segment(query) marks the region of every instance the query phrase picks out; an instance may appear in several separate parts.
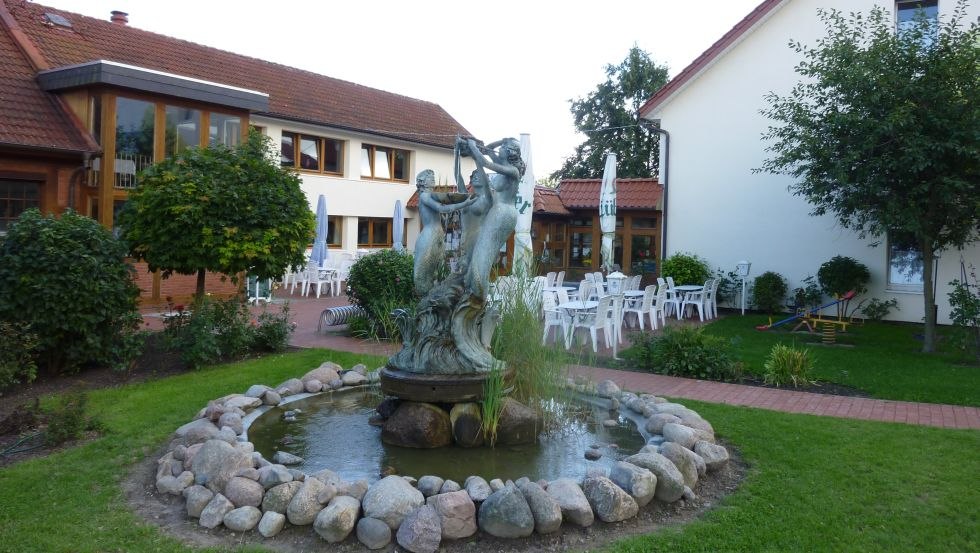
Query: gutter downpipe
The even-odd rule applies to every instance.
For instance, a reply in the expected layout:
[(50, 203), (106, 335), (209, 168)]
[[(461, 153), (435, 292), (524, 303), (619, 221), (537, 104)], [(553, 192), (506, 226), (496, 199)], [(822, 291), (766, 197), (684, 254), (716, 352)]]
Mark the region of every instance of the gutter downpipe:
[(88, 152), (83, 152), (83, 164), (74, 170), (69, 178), (68, 207), (69, 208), (77, 212), (78, 211), (76, 197), (78, 184), (86, 177), (86, 174), (90, 167), (91, 154)]
[(664, 136), (665, 140), (663, 150), (663, 166), (660, 172), (661, 177), (660, 181), (663, 188), (662, 231), (661, 234), (661, 264), (667, 256), (667, 226), (666, 222), (667, 218), (669, 169), (670, 136), (669, 132), (655, 125), (648, 120), (640, 118), (639, 123), (651, 131), (655, 132)]

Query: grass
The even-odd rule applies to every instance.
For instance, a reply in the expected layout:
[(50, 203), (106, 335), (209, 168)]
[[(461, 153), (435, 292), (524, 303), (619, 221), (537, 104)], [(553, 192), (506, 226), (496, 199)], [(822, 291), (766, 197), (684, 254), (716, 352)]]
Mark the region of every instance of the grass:
[[(976, 506), (980, 504), (980, 489), (973, 485), (980, 470), (980, 432), (827, 418), (683, 401), (712, 421), (718, 435), (736, 445), (751, 469), (740, 489), (702, 519), (689, 525), (624, 541), (605, 549), (612, 552), (691, 551), (976, 551), (980, 534)], [(109, 428), (104, 438), (52, 455), (0, 469), (0, 552), (193, 551), (130, 514), (118, 485), (136, 462), (157, 450), (175, 428), (187, 421), (209, 400), (259, 382), (274, 385), (331, 359), (347, 368), (358, 362), (377, 367), (384, 359), (315, 349), (221, 366), (152, 382), (90, 392), (89, 408)], [(235, 547), (233, 551), (257, 551), (261, 549)]]
[(748, 373), (762, 375), (764, 362), (774, 344), (806, 346), (811, 350), (814, 366), (811, 376), (819, 381), (836, 383), (860, 389), (877, 398), (884, 399), (975, 406), (980, 406), (980, 368), (959, 356), (944, 352), (926, 354), (921, 352), (921, 341), (915, 339), (915, 335), (921, 332), (921, 325), (870, 322), (864, 325), (852, 325), (846, 334), (837, 333), (838, 341), (854, 347), (837, 347), (806, 343), (819, 337), (776, 329), (763, 332), (755, 330), (755, 326), (767, 323), (766, 317), (757, 315), (727, 317), (707, 325), (706, 332), (734, 340), (736, 353)]

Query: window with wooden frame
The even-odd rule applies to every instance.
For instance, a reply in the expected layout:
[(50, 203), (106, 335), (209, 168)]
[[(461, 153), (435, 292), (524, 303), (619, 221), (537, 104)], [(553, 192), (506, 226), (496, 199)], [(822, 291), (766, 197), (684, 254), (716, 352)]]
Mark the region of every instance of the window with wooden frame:
[(391, 225), (392, 219), (374, 218), (365, 218), (363, 217), (358, 219), (358, 247), (390, 247), (392, 243)]
[(343, 144), (340, 140), (290, 132), (283, 132), (281, 142), (281, 166), (290, 167), (306, 172), (315, 172), (336, 175), (342, 175)]
[(11, 224), (15, 222), (25, 210), (33, 208), (40, 208), (40, 191), (41, 183), (36, 181), (0, 178), (0, 234), (5, 234)]
[(361, 167), (361, 177), (379, 180), (385, 180), (401, 182), (408, 182), (409, 151), (404, 150), (367, 144), (362, 144)]

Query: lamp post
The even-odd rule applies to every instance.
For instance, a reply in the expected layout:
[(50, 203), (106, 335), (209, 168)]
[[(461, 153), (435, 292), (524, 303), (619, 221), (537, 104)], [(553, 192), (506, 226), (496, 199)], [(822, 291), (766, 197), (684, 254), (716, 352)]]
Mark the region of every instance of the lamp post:
[(741, 296), (741, 314), (744, 315), (746, 307), (746, 280), (750, 271), (751, 263), (747, 261), (743, 260), (737, 263), (736, 273), (740, 276), (742, 285)]
[(606, 276), (607, 286), (607, 290), (610, 295), (617, 297), (618, 302), (613, 305), (618, 305), (618, 310), (614, 311), (613, 330), (613, 358), (618, 360), (618, 344), (620, 333), (620, 322), (622, 317), (624, 284), (627, 276), (619, 271), (616, 271)]

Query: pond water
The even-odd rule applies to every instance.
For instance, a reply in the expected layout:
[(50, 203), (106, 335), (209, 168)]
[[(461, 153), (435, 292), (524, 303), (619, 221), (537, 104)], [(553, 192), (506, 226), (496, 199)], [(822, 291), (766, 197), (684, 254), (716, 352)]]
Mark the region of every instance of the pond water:
[[(378, 390), (357, 389), (323, 393), (271, 409), (257, 418), (248, 429), (248, 438), (268, 460), (279, 450), (302, 457), (306, 462), (293, 467), (309, 473), (328, 468), (347, 480), (366, 479), (370, 482), (378, 480), (383, 472), (414, 476), (435, 475), (462, 483), (468, 475), (515, 480), (525, 475), (533, 480), (566, 477), (583, 478), (590, 467), (609, 467), (617, 461), (638, 451), (646, 442), (633, 420), (626, 415), (583, 400), (545, 405), (561, 423), (540, 435), (538, 443), (522, 446), (467, 448), (453, 446), (435, 449), (415, 449), (392, 446), (381, 442), (381, 429), (368, 423), (382, 397)], [(584, 452), (596, 443), (603, 457), (596, 461), (585, 460)], [(294, 409), (303, 411), (294, 422), (283, 421), (283, 412)], [(617, 426), (605, 427), (602, 422), (611, 418), (617, 420)]]

